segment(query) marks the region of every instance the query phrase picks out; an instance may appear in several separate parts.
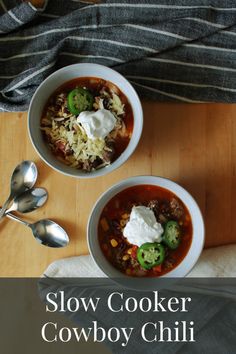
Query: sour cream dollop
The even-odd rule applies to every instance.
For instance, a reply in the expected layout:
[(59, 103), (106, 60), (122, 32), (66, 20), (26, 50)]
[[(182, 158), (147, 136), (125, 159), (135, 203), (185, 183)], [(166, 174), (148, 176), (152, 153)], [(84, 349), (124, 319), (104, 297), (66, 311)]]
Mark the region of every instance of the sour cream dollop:
[(161, 242), (162, 237), (161, 236), (164, 231), (160, 223), (158, 223), (155, 217), (154, 213), (150, 208), (143, 206), (134, 206), (131, 211), (130, 218), (123, 231), (124, 235), (130, 243), (135, 245), (140, 246), (144, 243), (149, 242)]
[(102, 138), (104, 139), (114, 128), (116, 123), (116, 119), (114, 115), (108, 110), (104, 109), (100, 109), (96, 111), (85, 111), (81, 112), (77, 118), (77, 122), (81, 124), (85, 131), (88, 137), (88, 138), (93, 139)]

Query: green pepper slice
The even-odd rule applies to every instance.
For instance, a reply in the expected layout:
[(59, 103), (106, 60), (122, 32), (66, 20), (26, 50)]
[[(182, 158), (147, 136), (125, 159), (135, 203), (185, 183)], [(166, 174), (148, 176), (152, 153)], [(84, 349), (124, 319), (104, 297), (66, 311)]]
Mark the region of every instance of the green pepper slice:
[(90, 110), (92, 110), (93, 106), (94, 99), (92, 94), (87, 90), (81, 87), (78, 87), (71, 91), (70, 91), (67, 97), (69, 111), (74, 115), (77, 115), (83, 111)]
[(165, 226), (165, 228), (163, 236), (163, 241), (169, 248), (173, 250), (178, 248), (179, 245), (181, 240), (181, 232), (179, 224), (175, 221), (168, 221)]
[(159, 243), (155, 242), (156, 243), (145, 243), (138, 248), (137, 253), (137, 259), (141, 266), (143, 268), (148, 270), (155, 266), (159, 265), (164, 262), (165, 255), (165, 251), (164, 246)]

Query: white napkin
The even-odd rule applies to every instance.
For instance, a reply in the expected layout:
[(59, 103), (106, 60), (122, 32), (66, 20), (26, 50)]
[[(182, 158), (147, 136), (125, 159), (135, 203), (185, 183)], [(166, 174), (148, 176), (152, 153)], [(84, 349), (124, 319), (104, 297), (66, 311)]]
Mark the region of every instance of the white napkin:
[[(236, 277), (236, 244), (234, 245), (230, 245), (217, 247), (204, 250), (197, 263), (190, 273), (189, 272), (188, 277)], [(52, 277), (107, 277), (97, 266), (90, 255), (81, 256), (73, 257), (58, 260), (49, 265), (44, 274), (45, 276)]]

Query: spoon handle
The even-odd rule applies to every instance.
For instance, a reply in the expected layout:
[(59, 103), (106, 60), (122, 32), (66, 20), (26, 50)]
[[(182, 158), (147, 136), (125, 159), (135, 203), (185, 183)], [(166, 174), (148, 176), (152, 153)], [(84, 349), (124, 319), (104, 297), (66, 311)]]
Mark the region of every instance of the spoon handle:
[(25, 221), (10, 213), (7, 213), (6, 216), (7, 217), (13, 220), (25, 225), (26, 226), (30, 226), (30, 225), (29, 223)]
[(8, 198), (2, 207), (0, 211), (0, 220), (3, 218), (9, 204), (13, 198), (11, 194), (10, 194)]

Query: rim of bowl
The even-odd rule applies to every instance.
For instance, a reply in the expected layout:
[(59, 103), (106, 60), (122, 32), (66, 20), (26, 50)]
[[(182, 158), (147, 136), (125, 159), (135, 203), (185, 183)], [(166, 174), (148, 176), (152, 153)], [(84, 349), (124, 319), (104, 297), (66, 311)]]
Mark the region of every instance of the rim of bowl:
[[(108, 188), (98, 199), (95, 203), (89, 216), (87, 227), (87, 241), (90, 254), (95, 263), (104, 273), (108, 277), (112, 279), (118, 278), (121, 279), (137, 279), (146, 281), (145, 285), (151, 285), (155, 279), (174, 278), (183, 278), (191, 271), (197, 262), (203, 250), (205, 239), (205, 227), (202, 213), (197, 203), (191, 194), (187, 190), (177, 183), (165, 177), (148, 175), (139, 175), (124, 179)], [(92, 246), (91, 237), (94, 237), (93, 232), (96, 226), (96, 236), (98, 239), (97, 228), (98, 224), (94, 225), (90, 225), (93, 221), (94, 215), (98, 207), (102, 210), (111, 199), (120, 192), (130, 187), (140, 185), (146, 185), (155, 185), (166, 189), (174, 193), (184, 204), (190, 213), (193, 229), (193, 235), (191, 244), (187, 254), (181, 262), (171, 271), (161, 276), (153, 277), (131, 277), (117, 270), (105, 257), (102, 252), (98, 241), (99, 252), (106, 263), (107, 267), (97, 262), (95, 253)], [(194, 219), (197, 219), (198, 227), (199, 231), (194, 229), (193, 216), (189, 209), (189, 207), (180, 195), (178, 195), (181, 193), (189, 199), (195, 211), (196, 215)], [(198, 235), (194, 235), (196, 237), (200, 235), (201, 237), (197, 252), (190, 258), (189, 256), (190, 252), (193, 247), (194, 234), (198, 232)], [(166, 186), (161, 186), (162, 182), (166, 183), (172, 186), (173, 188)], [(180, 275), (176, 275), (176, 272), (182, 267), (183, 269)], [(102, 203), (104, 198), (109, 196), (107, 195), (111, 194), (106, 202)], [(189, 263), (185, 264), (188, 256), (189, 259)], [(130, 181), (131, 185), (127, 185)], [(134, 286), (138, 289), (138, 286)]]
[[(143, 111), (141, 102), (137, 93), (132, 84), (121, 74), (115, 70), (109, 67), (100, 64), (92, 63), (75, 63), (77, 64), (68, 65), (55, 71), (46, 78), (38, 87), (32, 97), (29, 106), (27, 118), (27, 124), (28, 134), (30, 138), (31, 143), (39, 156), (47, 165), (58, 172), (70, 177), (86, 179), (90, 178), (94, 178), (98, 177), (103, 176), (112, 172), (123, 165), (132, 155), (135, 151), (139, 143), (142, 134), (143, 126)], [(139, 129), (134, 136), (134, 128), (133, 130), (129, 144), (119, 157), (111, 164), (95, 171), (91, 173), (85, 173), (78, 169), (73, 169), (78, 173), (73, 174), (69, 172), (63, 170), (63, 167), (61, 168), (54, 166), (52, 162), (46, 157), (42, 153), (40, 148), (37, 143), (32, 136), (32, 128), (31, 124), (32, 116), (32, 107), (34, 103), (35, 98), (44, 87), (47, 86), (48, 82), (53, 79), (53, 77), (58, 75), (66, 70), (72, 69), (79, 66), (80, 68), (87, 67), (85, 68), (91, 67), (100, 69), (105, 70), (112, 73), (124, 81), (129, 89), (132, 93), (134, 95), (139, 112), (138, 121), (139, 119)], [(133, 110), (132, 103), (127, 95), (125, 95), (129, 101), (129, 102)], [(111, 81), (114, 84), (119, 88), (119, 87), (116, 83)], [(134, 126), (135, 128), (135, 115), (134, 117)], [(84, 77), (82, 76), (76, 76), (73, 78), (80, 77)], [(102, 78), (102, 75), (97, 77)], [(65, 83), (70, 80), (68, 80), (63, 82)], [(59, 87), (55, 87), (54, 92), (57, 88)], [(131, 140), (132, 142), (132, 147), (131, 144)]]

